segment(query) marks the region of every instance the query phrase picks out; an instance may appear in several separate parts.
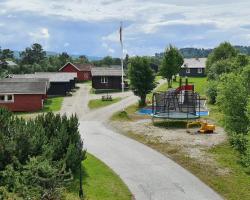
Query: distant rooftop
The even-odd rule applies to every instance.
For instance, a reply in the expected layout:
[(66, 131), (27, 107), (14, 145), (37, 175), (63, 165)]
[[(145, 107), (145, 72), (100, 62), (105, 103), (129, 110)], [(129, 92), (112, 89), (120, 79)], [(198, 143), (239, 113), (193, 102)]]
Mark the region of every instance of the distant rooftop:
[(73, 65), (74, 67), (80, 71), (91, 71), (91, 68), (94, 66), (91, 64), (85, 64), (75, 63), (67, 62), (64, 66), (59, 69), (59, 71), (69, 64)]
[(185, 58), (184, 61), (184, 63), (181, 68), (205, 68), (206, 64), (206, 62), (207, 58)]
[(122, 70), (120, 66), (115, 67), (113, 66), (111, 67), (98, 67), (92, 68), (91, 72), (92, 74), (92, 76), (122, 76)]
[(10, 77), (6, 78), (0, 79), (0, 83), (5, 82), (45, 82), (46, 84), (47, 89), (50, 87), (49, 80), (48, 78), (13, 78)]
[(1, 82), (0, 87), (0, 94), (46, 94), (46, 90), (47, 86), (46, 82), (11, 82), (7, 81), (5, 82)]
[(3, 60), (5, 61), (0, 61), (0, 64), (4, 64), (4, 63), (8, 66), (17, 66), (17, 64), (15, 62), (11, 61)]
[(77, 75), (76, 73), (72, 73), (56, 72), (37, 72), (34, 74), (15, 74), (11, 75), (11, 77), (16, 78), (45, 78), (49, 79), (50, 82), (70, 82), (68, 81), (72, 80), (77, 77)]

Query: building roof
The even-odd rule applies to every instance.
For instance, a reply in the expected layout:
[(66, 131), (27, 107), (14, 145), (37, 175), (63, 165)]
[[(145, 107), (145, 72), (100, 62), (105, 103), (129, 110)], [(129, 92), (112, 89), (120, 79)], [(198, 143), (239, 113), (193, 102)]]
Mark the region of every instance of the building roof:
[(82, 64), (76, 63), (74, 64), (70, 62), (67, 62), (64, 66), (59, 69), (59, 71), (60, 71), (69, 64), (76, 68), (77, 70), (82, 71), (91, 71), (91, 68), (94, 66), (91, 64)]
[(49, 79), (47, 78), (16, 78), (6, 77), (8, 78), (0, 79), (0, 83), (5, 82), (45, 82), (46, 84), (46, 86), (47, 90), (50, 86)]
[(49, 82), (70, 82), (68, 81), (72, 80), (77, 77), (77, 73), (57, 72), (37, 72), (34, 74), (14, 74), (10, 75), (11, 77), (16, 78), (45, 78), (49, 79)]
[(185, 57), (184, 62), (181, 68), (205, 68), (206, 64), (206, 62), (207, 58), (186, 58)]
[(92, 74), (92, 76), (122, 76), (122, 70), (120, 66), (118, 67), (98, 67), (92, 68), (91, 72)]
[(11, 61), (3, 60), (5, 61), (0, 61), (0, 64), (6, 64), (8, 66), (17, 66), (17, 64), (15, 62)]
[(0, 94), (46, 94), (46, 82), (11, 82), (7, 81), (5, 82), (1, 82), (0, 87)]

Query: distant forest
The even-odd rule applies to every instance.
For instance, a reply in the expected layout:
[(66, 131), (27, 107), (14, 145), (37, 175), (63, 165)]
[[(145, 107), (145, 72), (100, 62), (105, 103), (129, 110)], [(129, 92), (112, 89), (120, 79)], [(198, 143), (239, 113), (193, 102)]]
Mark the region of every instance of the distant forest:
[[(179, 49), (184, 58), (188, 58), (203, 57), (208, 57), (208, 55), (214, 50), (212, 49), (196, 48), (183, 48)], [(250, 46), (234, 46), (240, 53), (250, 55)], [(156, 53), (155, 56), (157, 58), (161, 58), (163, 57), (163, 53)]]

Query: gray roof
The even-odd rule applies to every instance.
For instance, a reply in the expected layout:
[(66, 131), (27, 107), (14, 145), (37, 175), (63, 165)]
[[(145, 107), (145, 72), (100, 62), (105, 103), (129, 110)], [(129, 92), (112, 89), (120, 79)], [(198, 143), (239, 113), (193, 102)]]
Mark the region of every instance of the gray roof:
[(6, 81), (8, 82), (1, 82), (0, 85), (0, 94), (46, 94), (46, 82), (12, 82)]
[(207, 58), (185, 58), (184, 61), (184, 65), (183, 63), (182, 68), (205, 68), (206, 64), (206, 62)]
[(8, 66), (16, 66), (18, 65), (14, 62), (12, 61), (8, 61), (6, 60), (4, 61), (0, 61), (0, 64), (4, 64), (4, 63)]
[(46, 84), (46, 86), (47, 90), (50, 86), (49, 79), (47, 78), (3, 78), (5, 79), (0, 79), (0, 83), (3, 82), (45, 82)]
[(11, 75), (11, 77), (16, 78), (45, 78), (49, 79), (50, 82), (70, 82), (68, 81), (72, 80), (77, 77), (77, 73), (59, 72), (37, 72), (34, 74), (15, 74)]
[(92, 76), (122, 76), (122, 70), (120, 66), (116, 67), (98, 67), (92, 68), (91, 72), (92, 74)]

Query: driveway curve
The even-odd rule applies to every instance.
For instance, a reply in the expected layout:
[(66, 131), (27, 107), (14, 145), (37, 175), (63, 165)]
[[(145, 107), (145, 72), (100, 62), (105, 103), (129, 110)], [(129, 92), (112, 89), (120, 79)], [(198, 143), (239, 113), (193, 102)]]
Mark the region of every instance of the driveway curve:
[[(136, 102), (137, 98), (134, 96), (130, 96), (117, 103), (111, 105), (94, 111), (89, 111), (83, 103), (86, 103), (87, 99), (89, 99), (88, 89), (84, 86), (80, 86), (80, 88), (75, 96), (76, 99), (69, 100), (65, 102), (61, 113), (67, 113), (65, 114), (75, 113), (78, 115), (80, 122), (80, 132), (87, 150), (104, 162), (118, 174), (130, 189), (136, 200), (218, 200), (222, 199), (219, 195), (192, 174), (173, 161), (154, 150), (113, 130), (106, 123), (110, 116), (115, 112), (123, 109), (123, 108)], [(81, 105), (76, 104), (81, 103)]]

